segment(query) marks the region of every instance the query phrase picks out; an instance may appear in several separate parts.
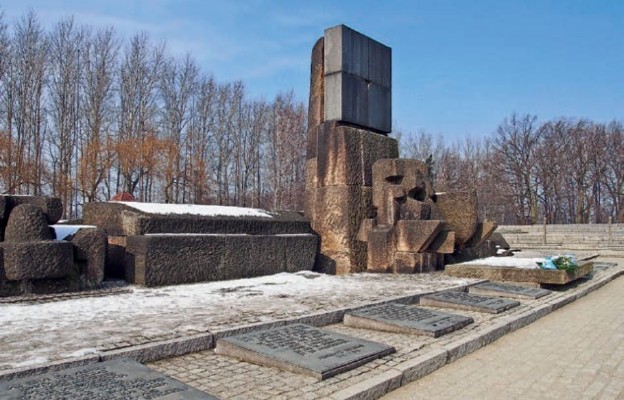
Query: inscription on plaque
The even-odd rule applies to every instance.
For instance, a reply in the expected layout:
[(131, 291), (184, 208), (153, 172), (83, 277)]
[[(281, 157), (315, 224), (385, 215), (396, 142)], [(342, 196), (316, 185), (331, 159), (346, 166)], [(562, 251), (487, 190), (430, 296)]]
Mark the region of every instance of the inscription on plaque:
[(5, 399), (59, 400), (64, 399), (81, 400), (118, 400), (137, 399), (152, 400), (165, 399), (169, 400), (177, 399), (207, 400), (216, 398), (148, 368), (135, 361), (127, 359), (122, 359), (88, 365), (7, 382), (0, 384), (0, 398)]
[(364, 328), (400, 333), (411, 333), (436, 337), (460, 329), (475, 321), (470, 317), (448, 313), (417, 307), (394, 303), (390, 303), (351, 312), (345, 315), (344, 321), (345, 325)]
[(287, 326), (227, 337), (217, 341), (216, 353), (236, 357), (242, 360), (304, 374), (324, 379), (357, 367), (374, 359), (393, 353), (395, 349), (391, 346), (344, 335), (302, 324), (293, 324)]
[(518, 301), (514, 300), (470, 294), (463, 292), (451, 291), (427, 295), (420, 298), (420, 304), (429, 306), (453, 308), (474, 311), (492, 313), (499, 313), (520, 305)]
[(486, 282), (470, 287), (469, 292), (479, 295), (488, 295), (501, 296), (513, 298), (537, 299), (547, 295), (551, 292), (545, 289), (528, 287), (492, 282)]

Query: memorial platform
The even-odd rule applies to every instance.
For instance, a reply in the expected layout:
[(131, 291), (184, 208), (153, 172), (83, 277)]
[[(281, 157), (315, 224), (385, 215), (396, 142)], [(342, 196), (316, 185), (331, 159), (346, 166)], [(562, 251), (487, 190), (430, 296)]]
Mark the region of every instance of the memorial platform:
[[(449, 291), (464, 293), (484, 280), (452, 278), (439, 273), (413, 275), (359, 274), (344, 276), (330, 276), (308, 272), (276, 275), (243, 280), (192, 284), (151, 289), (120, 285), (105, 291), (18, 299), (0, 302), (0, 320), (4, 329), (0, 334), (0, 381), (5, 383), (72, 367), (97, 365), (109, 360), (130, 358), (142, 363), (149, 369), (216, 398), (225, 399), (375, 398), (418, 378), (544, 316), (598, 288), (624, 273), (624, 266), (616, 260), (597, 259), (592, 279), (583, 279), (537, 298), (518, 298), (520, 305), (496, 314), (418, 305), (422, 296)], [(392, 347), (397, 351), (322, 380), (317, 377), (241, 360), (235, 357), (215, 353), (214, 348), (219, 339), (294, 324), (303, 323), (335, 334)], [(382, 306), (386, 304), (401, 304), (410, 308), (425, 308), (431, 312), (460, 315), (472, 319), (472, 323), (438, 337), (349, 326), (342, 322), (346, 314)]]

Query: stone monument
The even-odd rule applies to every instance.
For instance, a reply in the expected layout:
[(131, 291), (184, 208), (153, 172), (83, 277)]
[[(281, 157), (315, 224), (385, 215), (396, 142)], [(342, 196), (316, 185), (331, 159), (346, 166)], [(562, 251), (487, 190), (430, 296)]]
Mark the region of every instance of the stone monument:
[(424, 272), (442, 268), (446, 258), (456, 260), (490, 254), (494, 249), (479, 250), (496, 227), (494, 222), (478, 223), (476, 192), (434, 193), (430, 165), (419, 160), (399, 159), (397, 140), (387, 136), (391, 131), (391, 48), (343, 25), (326, 29), (324, 36), (318, 40), (312, 50), (306, 170), (306, 216), (310, 218), (312, 227), (321, 237), (320, 250), (315, 267), (317, 271), (339, 274), (367, 271), (374, 272)]
[(306, 215), (311, 219), (312, 227), (322, 237), (317, 267), (319, 271), (341, 274), (366, 270), (367, 244), (356, 239), (362, 220), (372, 217), (373, 185), (372, 164), (379, 159), (398, 157), (398, 145), (396, 140), (387, 136), (391, 129), (391, 49), (345, 26), (341, 25), (326, 30), (324, 37), (318, 40), (312, 51), (311, 78), (306, 174)]
[(63, 226), (73, 231), (68, 236), (58, 237), (56, 230), (61, 229), (63, 225), (54, 225), (60, 220), (63, 210), (61, 199), (53, 197), (1, 195), (0, 200), (0, 264), (0, 297), (35, 294), (47, 294), (98, 288), (103, 282), (106, 250), (106, 237), (103, 231), (93, 226)]

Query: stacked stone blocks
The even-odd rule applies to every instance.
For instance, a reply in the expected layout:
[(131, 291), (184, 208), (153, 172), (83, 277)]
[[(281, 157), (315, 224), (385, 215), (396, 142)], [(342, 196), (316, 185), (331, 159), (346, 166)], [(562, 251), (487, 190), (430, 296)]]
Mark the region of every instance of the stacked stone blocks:
[(103, 228), (108, 236), (109, 251), (107, 256), (106, 275), (122, 278), (131, 283), (147, 286), (158, 286), (220, 280), (239, 279), (285, 272), (293, 272), (312, 269), (318, 248), (318, 238), (311, 230), (309, 221), (296, 212), (278, 212), (262, 217), (246, 217), (188, 214), (163, 214), (141, 211), (130, 202), (86, 203), (84, 210), (84, 221)]
[(62, 204), (59, 198), (35, 196), (0, 196), (0, 223), (4, 240), (0, 244), (0, 296), (25, 295), (33, 293), (52, 293), (95, 288), (102, 284), (104, 276), (104, 259), (106, 252), (106, 240), (102, 231), (95, 229), (81, 229), (69, 240), (55, 240), (53, 229), (48, 225), (57, 223), (62, 215)]
[(476, 196), (474, 192), (435, 193), (432, 186), (430, 165), (416, 160), (399, 159), (397, 140), (387, 137), (391, 129), (391, 49), (343, 25), (325, 30), (324, 37), (317, 41), (312, 51), (306, 172), (306, 198), (305, 213), (311, 219), (312, 227), (321, 237), (320, 251), (315, 268), (322, 272), (341, 274), (364, 271), (387, 272), (424, 272), (443, 267), (446, 255), (450, 261), (459, 253), (472, 256), (477, 253), (471, 246), (480, 248), (495, 228), (495, 224), (478, 225)]

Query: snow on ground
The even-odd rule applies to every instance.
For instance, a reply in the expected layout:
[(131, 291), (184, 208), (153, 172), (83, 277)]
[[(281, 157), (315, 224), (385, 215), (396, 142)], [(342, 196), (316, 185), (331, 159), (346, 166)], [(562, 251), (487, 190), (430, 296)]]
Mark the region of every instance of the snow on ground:
[(74, 234), (80, 229), (96, 229), (97, 227), (93, 225), (66, 225), (59, 224), (55, 225), (49, 225), (55, 230), (56, 240), (63, 240), (69, 236)]
[(124, 202), (120, 201), (114, 203), (120, 203), (146, 213), (157, 214), (186, 214), (206, 216), (219, 216), (242, 217), (250, 217), (273, 218), (267, 211), (259, 209), (240, 207), (205, 205), (179, 204), (152, 203), (130, 202)]
[(542, 262), (546, 260), (543, 258), (531, 258), (509, 257), (490, 257), (482, 259), (478, 259), (471, 261), (465, 262), (458, 265), (482, 265), (486, 266), (507, 267), (519, 268), (528, 269), (535, 269), (539, 268), (536, 262)]
[(333, 276), (303, 271), (248, 279), (151, 288), (131, 287), (131, 292), (99, 297), (84, 297), (40, 304), (0, 304), (0, 370), (33, 365), (116, 348), (185, 336), (209, 331), (302, 316), (362, 305), (395, 297), (460, 286), (473, 281), (448, 277), (439, 273), (407, 275), (377, 274), (358, 274), (346, 276)]

